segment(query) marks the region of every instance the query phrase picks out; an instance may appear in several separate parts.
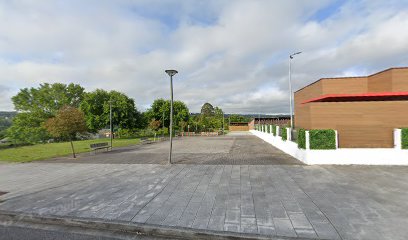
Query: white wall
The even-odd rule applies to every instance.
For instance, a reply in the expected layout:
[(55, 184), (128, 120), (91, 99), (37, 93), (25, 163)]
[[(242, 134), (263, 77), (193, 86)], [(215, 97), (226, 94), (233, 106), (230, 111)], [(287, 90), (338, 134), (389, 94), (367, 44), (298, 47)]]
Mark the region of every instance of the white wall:
[(408, 150), (397, 149), (395, 148), (341, 148), (334, 150), (306, 150), (297, 148), (297, 143), (290, 141), (282, 141), (280, 136), (275, 137), (271, 134), (261, 132), (254, 130), (249, 131), (256, 136), (269, 143), (286, 153), (309, 165), (318, 164), (330, 164), (345, 165), (349, 164), (368, 165), (408, 165)]

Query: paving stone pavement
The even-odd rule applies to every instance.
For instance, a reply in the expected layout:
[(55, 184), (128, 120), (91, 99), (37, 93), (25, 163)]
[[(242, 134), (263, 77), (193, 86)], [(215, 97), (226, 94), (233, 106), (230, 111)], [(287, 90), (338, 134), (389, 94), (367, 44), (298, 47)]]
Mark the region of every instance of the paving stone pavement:
[[(408, 222), (408, 167), (354, 166), (329, 166), (281, 165), (272, 164), (260, 165), (176, 164), (172, 165), (150, 164), (107, 164), (47, 163), (37, 163), (0, 165), (0, 191), (11, 192), (0, 197), (3, 201), (0, 205), (0, 210), (17, 211), (39, 214), (108, 219), (179, 227), (248, 233), (256, 233), (272, 236), (301, 237), (323, 239), (406, 239)], [(241, 140), (251, 138), (244, 135)]]

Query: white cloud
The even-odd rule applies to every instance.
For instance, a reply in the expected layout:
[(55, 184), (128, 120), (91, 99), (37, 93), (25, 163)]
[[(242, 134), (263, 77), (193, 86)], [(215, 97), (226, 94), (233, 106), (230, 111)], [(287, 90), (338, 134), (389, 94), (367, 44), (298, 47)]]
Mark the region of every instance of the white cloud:
[[(135, 99), (140, 108), (146, 108), (157, 97), (168, 97), (169, 87), (168, 77), (163, 70), (167, 68), (176, 68), (180, 72), (174, 78), (175, 98), (186, 102), (192, 111), (197, 111), (205, 101), (231, 112), (258, 112), (277, 113), (288, 112), (288, 95), (287, 73), (288, 53), (299, 50), (304, 52), (293, 60), (293, 74), (294, 90), (322, 77), (344, 75), (349, 73), (362, 74), (370, 73), (394, 66), (408, 65), (408, 31), (408, 7), (401, 1), (347, 1), (339, 7), (331, 0), (299, 1), (240, 0), (234, 1), (150, 1), (45, 1), (28, 1), (8, 1), (0, 3), (0, 83), (3, 87), (0, 108), (6, 110), (13, 109), (9, 98), (21, 88), (36, 86), (42, 82), (73, 82), (81, 84), (89, 91), (97, 88), (114, 89), (124, 92)], [(321, 11), (331, 11), (327, 17), (321, 18), (314, 16)]]

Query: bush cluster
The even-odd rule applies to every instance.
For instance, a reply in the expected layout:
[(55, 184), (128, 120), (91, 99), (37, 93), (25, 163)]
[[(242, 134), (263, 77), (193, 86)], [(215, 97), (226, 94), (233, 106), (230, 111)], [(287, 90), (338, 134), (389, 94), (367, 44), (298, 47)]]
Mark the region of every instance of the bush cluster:
[(297, 140), (298, 148), (302, 149), (306, 149), (306, 142), (305, 129), (299, 129), (298, 132)]
[(402, 149), (408, 149), (408, 128), (403, 128), (401, 132), (401, 145)]
[(286, 127), (282, 127), (281, 130), (281, 137), (283, 141), (286, 141), (287, 139), (287, 128)]
[(310, 149), (317, 149), (321, 150), (332, 149), (336, 149), (336, 140), (335, 131), (331, 129), (324, 129), (322, 130), (318, 129), (314, 129), (309, 131), (310, 137)]
[(276, 125), (272, 125), (272, 130), (273, 136), (276, 136), (276, 131), (277, 127), (276, 129), (277, 126)]

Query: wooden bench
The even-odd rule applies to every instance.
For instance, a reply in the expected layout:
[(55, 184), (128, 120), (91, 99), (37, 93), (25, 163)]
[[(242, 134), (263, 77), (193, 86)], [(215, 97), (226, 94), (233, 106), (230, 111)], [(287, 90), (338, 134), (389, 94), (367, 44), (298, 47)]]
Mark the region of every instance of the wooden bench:
[(90, 147), (92, 151), (96, 152), (96, 150), (103, 149), (105, 149), (106, 147), (107, 151), (108, 151), (110, 147), (111, 149), (111, 147), (108, 142), (104, 142), (102, 143), (98, 143), (90, 144)]
[(139, 140), (141, 140), (141, 144), (148, 144), (153, 142), (147, 137), (143, 137)]

